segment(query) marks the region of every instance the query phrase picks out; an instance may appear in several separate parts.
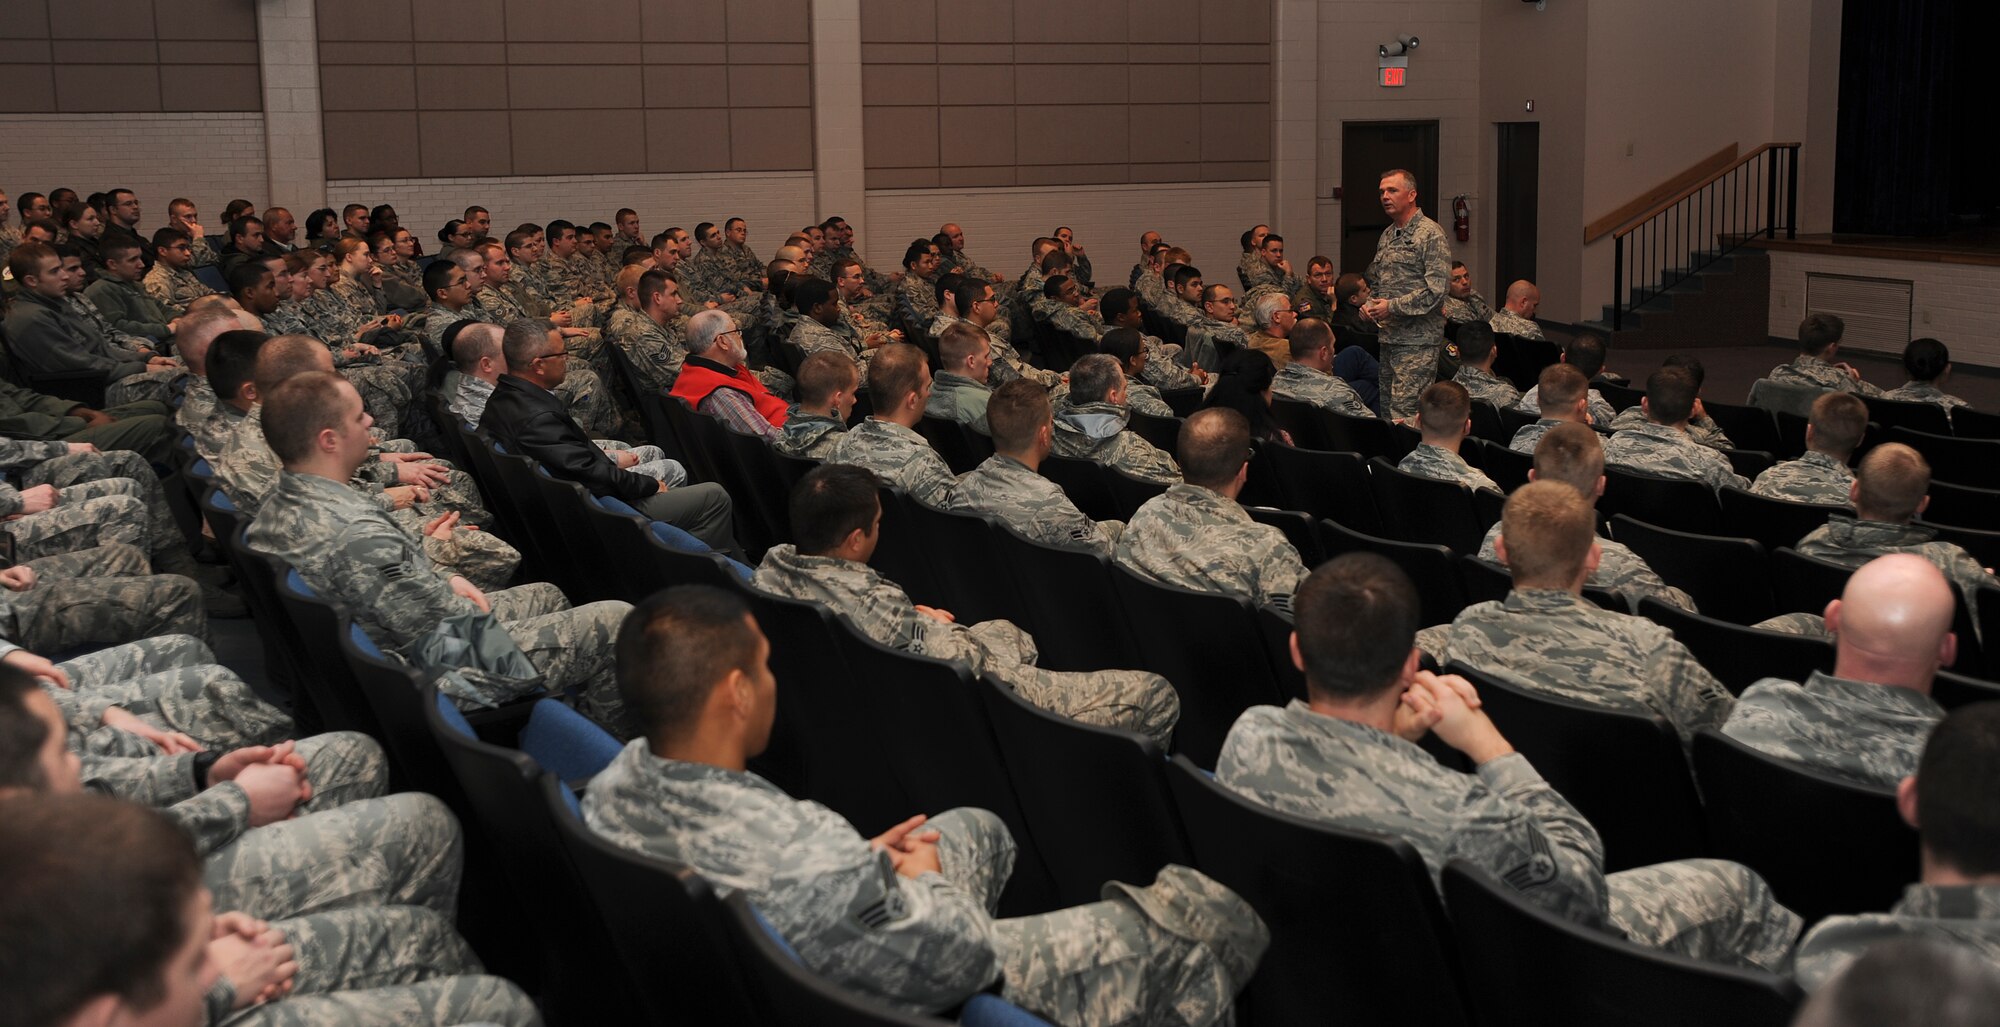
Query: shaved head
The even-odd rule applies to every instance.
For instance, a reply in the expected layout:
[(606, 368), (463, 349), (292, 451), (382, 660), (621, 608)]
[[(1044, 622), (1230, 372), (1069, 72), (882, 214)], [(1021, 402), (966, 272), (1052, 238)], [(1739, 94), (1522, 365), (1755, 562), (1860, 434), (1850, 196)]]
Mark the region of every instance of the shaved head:
[(1928, 694), (1935, 671), (1956, 656), (1956, 639), (1950, 634), (1957, 600), (1941, 570), (1919, 555), (1903, 553), (1880, 556), (1861, 567), (1849, 578), (1840, 600), (1830, 604), (1826, 612), (1828, 629), (1836, 635), (1838, 652), (1835, 676), (1888, 685), (1907, 687)]

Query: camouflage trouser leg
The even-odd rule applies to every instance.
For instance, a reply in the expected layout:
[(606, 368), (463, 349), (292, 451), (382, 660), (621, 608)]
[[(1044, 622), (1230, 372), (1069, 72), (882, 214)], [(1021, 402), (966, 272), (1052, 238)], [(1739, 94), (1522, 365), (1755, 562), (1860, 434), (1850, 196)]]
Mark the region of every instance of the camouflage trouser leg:
[(999, 898), (1010, 877), (1018, 855), (1017, 845), (1003, 821), (990, 811), (971, 807), (957, 807), (929, 817), (923, 828), (939, 831), (938, 853), (943, 876), (973, 896), (990, 914), (996, 909)]
[(437, 464), (449, 470), (445, 484), (428, 487), (432, 498), (416, 507), (432, 517), (449, 512), (461, 513), (461, 523), (488, 526), (493, 522), (493, 518), (476, 483), (467, 472), (441, 460)]
[(1136, 732), (1166, 748), (1180, 712), (1180, 702), (1172, 684), (1157, 674), (1141, 671), (1111, 670), (1088, 672), (1051, 671), (1032, 666), (1038, 655), (1031, 637), (1007, 620), (993, 620), (974, 625), (969, 632), (986, 652), (981, 672), (1007, 686), (1032, 705), (1078, 721)]
[(585, 432), (593, 437), (620, 434), (621, 418), (612, 391), (597, 373), (587, 368), (580, 367), (567, 373), (563, 383), (554, 390), (570, 415)]
[(440, 567), (463, 576), (483, 591), (505, 589), (512, 580), (522, 558), (520, 552), (509, 543), (489, 531), (458, 529), (442, 540), (422, 534), (426, 525), (446, 510), (426, 510), (423, 505), (392, 512), (391, 518), (414, 535), (421, 537), (426, 555)]
[(160, 634), (175, 633), (205, 638), (208, 634), (201, 590), (192, 579), (170, 574), (139, 576), (112, 576), (46, 580), (24, 593), (10, 593), (0, 598), (0, 636), (38, 653), (62, 653), (89, 646), (116, 645)]
[(61, 665), (76, 688), (114, 685), (135, 676), (174, 669), (215, 665), (215, 656), (205, 641), (189, 635), (163, 635), (109, 648), (65, 661)]
[(541, 616), (566, 612), (572, 607), (557, 586), (546, 582), (537, 582), (489, 592), (487, 596), (493, 614), (504, 623), (509, 625)]
[(1250, 906), (1222, 885), (1189, 868), (1169, 864), (1147, 888), (1113, 882), (1105, 885), (1106, 900), (1034, 916), (995, 921), (993, 937), (1004, 971), (1004, 997), (1049, 1020), (1074, 1027), (1141, 1025), (1202, 1025), (1232, 1022), (1234, 997), (1250, 977), (1269, 942), (1268, 929)]
[(1704, 960), (1783, 973), (1802, 923), (1801, 918), (1778, 902), (1763, 879), (1747, 867), (1723, 860), (1697, 859), (1665, 863), (1607, 875), (1610, 923), (1635, 942)]
[(148, 555), (132, 545), (110, 544), (89, 549), (37, 559), (26, 563), (36, 572), (38, 582), (48, 582), (112, 576), (140, 576), (153, 574)]
[(311, 736), (297, 740), (296, 752), (307, 764), (306, 772), (313, 791), (311, 799), (301, 806), (301, 814), (330, 811), (358, 801), (380, 797), (388, 792), (389, 773), (384, 752), (380, 744), (367, 735), (351, 731), (336, 731)]
[(145, 401), (168, 403), (171, 397), (170, 381), (179, 375), (179, 370), (165, 370), (140, 373), (126, 376), (108, 385), (105, 392), (105, 404), (107, 408)]
[(1383, 417), (1394, 419), (1406, 418), (1417, 414), (1420, 393), (1436, 380), (1439, 345), (1436, 339), (1412, 344), (1395, 341), (1385, 332), (1381, 339), (1379, 382)]
[(340, 369), (340, 373), (356, 388), (375, 423), (389, 438), (402, 438), (403, 416), (410, 404), (412, 395), (402, 370), (391, 364), (377, 365), (352, 365)]
[(1751, 625), (1757, 628), (1790, 634), (1803, 635), (1831, 640), (1834, 636), (1826, 629), (1824, 620), (1820, 615), (1808, 613), (1789, 613), (1775, 616)]
[(546, 677), (550, 692), (575, 692), (577, 708), (623, 741), (639, 734), (627, 715), (614, 678), (613, 645), (620, 625), (632, 607), (623, 601), (602, 601), (559, 612), (517, 620), (502, 618), (516, 643)]
[[(119, 494), (117, 479), (61, 489), (62, 501), (53, 509), (2, 522), (0, 527), (14, 538), (16, 559), (24, 561), (115, 543), (131, 544), (148, 553), (153, 552), (153, 541), (143, 504), (135, 495)], [(136, 487), (126, 481), (123, 487), (136, 493)]]
[(30, 468), (23, 474), (23, 485), (53, 484), (62, 490), (82, 483), (113, 479), (127, 479), (136, 487), (138, 497), (145, 503), (153, 536), (157, 539), (174, 539), (179, 537), (179, 528), (167, 503), (162, 484), (149, 462), (139, 454), (127, 451), (111, 451), (97, 453), (71, 454), (45, 461)]
[(630, 449), (639, 462), (631, 468), (633, 472), (657, 479), (672, 487), (683, 485), (688, 481), (688, 474), (684, 466), (678, 461), (667, 458), (663, 450), (654, 445), (641, 445)]
[[(229, 669), (213, 663), (161, 669), (95, 684), (76, 684), (76, 695), (91, 704), (109, 703), (119, 706), (157, 728), (185, 733), (209, 749), (226, 750), (251, 745), (274, 744), (292, 736), (297, 727), (283, 711), (259, 699), (245, 682)], [(86, 753), (111, 756), (158, 756), (154, 744), (127, 732), (97, 727), (79, 736), (80, 748)], [(62, 665), (69, 671), (73, 662)]]
[(203, 876), (218, 910), (238, 910), (262, 919), (278, 919), (337, 908), (399, 904), (422, 905), (453, 918), (462, 871), (462, 835), (456, 820), (440, 800), (420, 793), (400, 793), (352, 802), (337, 809), (255, 828), (207, 858)]
[(542, 1022), (532, 1001), (511, 982), (482, 974), (479, 960), (447, 921), (427, 909), (403, 906), (335, 911), (273, 923), (293, 948), (298, 962), (293, 993), (282, 1001), (246, 1010), (224, 1022), (257, 1027), (416, 1027), (468, 1023), (492, 1023), (515, 1027), (534, 1027)]

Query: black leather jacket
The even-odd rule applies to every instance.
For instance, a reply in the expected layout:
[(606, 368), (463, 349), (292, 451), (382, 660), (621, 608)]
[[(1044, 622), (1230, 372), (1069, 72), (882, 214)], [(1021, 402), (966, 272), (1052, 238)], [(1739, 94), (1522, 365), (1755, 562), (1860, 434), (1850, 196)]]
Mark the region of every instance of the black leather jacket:
[(565, 410), (562, 400), (551, 391), (510, 374), (501, 375), (482, 415), (479, 427), (511, 452), (529, 457), (545, 466), (553, 477), (576, 482), (595, 495), (614, 497), (631, 503), (659, 492), (659, 481), (650, 477), (617, 467), (615, 461), (598, 447)]

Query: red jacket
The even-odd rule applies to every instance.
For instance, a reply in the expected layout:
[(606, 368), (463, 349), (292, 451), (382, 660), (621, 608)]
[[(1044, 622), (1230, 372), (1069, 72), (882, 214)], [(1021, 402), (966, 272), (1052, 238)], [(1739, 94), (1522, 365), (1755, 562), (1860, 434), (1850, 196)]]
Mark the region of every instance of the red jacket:
[(690, 356), (685, 362), (669, 394), (681, 398), (695, 409), (716, 389), (730, 389), (746, 394), (759, 414), (774, 427), (783, 427), (789, 407), (785, 401), (770, 394), (757, 377), (745, 367), (740, 365), (728, 374), (719, 369), (721, 365), (703, 358)]

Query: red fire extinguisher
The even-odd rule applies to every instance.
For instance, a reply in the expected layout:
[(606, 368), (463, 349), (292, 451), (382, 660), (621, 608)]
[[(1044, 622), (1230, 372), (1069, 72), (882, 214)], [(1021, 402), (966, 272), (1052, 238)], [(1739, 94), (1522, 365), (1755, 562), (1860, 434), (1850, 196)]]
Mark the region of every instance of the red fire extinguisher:
[(1453, 199), (1454, 223), (1457, 239), (1461, 242), (1469, 241), (1469, 210), (1466, 195), (1459, 195)]

